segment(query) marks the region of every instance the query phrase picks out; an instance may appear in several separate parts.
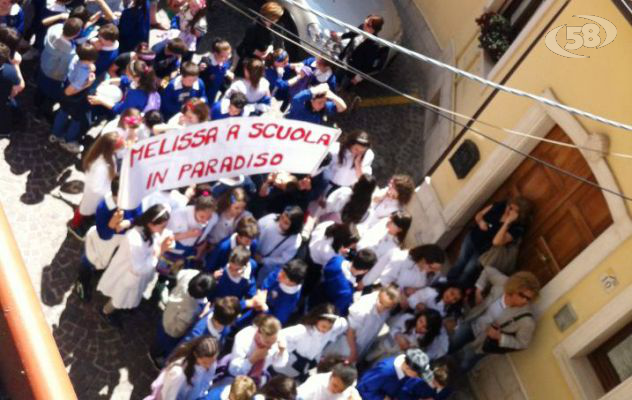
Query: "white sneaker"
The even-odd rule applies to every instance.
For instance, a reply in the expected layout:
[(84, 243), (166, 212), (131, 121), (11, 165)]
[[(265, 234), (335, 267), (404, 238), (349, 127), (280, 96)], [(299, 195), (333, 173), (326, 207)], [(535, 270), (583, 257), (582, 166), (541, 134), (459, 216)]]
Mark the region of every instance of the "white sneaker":
[(60, 139), (56, 136), (52, 134), (48, 137), (50, 143), (56, 143), (60, 141)]
[(61, 143), (61, 145), (65, 150), (74, 154), (78, 154), (82, 152), (83, 152), (84, 148), (83, 146), (76, 142), (69, 142), (67, 143)]

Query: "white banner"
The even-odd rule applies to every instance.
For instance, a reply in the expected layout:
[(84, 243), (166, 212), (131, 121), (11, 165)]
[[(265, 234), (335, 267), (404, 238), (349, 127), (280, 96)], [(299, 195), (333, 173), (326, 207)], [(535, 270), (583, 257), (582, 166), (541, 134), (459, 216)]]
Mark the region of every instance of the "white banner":
[(214, 181), (221, 178), (282, 171), (304, 174), (314, 173), (326, 155), (329, 148), (338, 138), (340, 131), (329, 127), (295, 120), (265, 117), (250, 117), (246, 118), (232, 118), (208, 122), (180, 129), (139, 141), (128, 152), (123, 161), (119, 194), (119, 206), (125, 210), (137, 207), (145, 195), (156, 190), (174, 189), (192, 184)]

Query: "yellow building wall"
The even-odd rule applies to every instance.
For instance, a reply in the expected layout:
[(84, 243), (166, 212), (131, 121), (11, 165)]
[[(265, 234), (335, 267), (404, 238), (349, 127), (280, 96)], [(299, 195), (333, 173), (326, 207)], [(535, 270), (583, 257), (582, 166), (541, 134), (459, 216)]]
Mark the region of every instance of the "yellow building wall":
[(446, 49), (453, 41), (455, 48), (455, 53), (460, 54), (475, 34), (478, 34), (478, 28), (474, 20), (481, 12), (488, 0), (414, 0), (415, 4), (419, 9), (427, 22), (439, 45), (442, 49)]
[[(562, 103), (619, 121), (632, 124), (632, 28), (610, 0), (573, 0), (547, 31), (561, 25), (580, 26), (591, 21), (573, 17), (573, 15), (594, 15), (609, 19), (619, 30), (614, 42), (600, 49), (582, 48), (574, 52), (590, 56), (585, 59), (570, 59), (556, 55), (545, 47), (543, 36), (505, 85), (539, 95), (546, 89), (551, 89)], [(511, 355), (530, 399), (571, 399), (572, 395), (553, 355), (554, 347), (600, 309), (623, 289), (632, 283), (632, 270), (629, 266), (629, 259), (632, 252), (632, 239), (624, 243), (573, 289), (564, 295), (542, 315), (533, 343), (528, 350)], [(493, 143), (469, 133), (464, 137), (474, 140), (479, 147), (482, 161), (462, 180), (458, 180), (446, 159), (432, 176), (432, 182), (441, 203), (445, 205), (454, 198), (496, 147)], [(506, 94), (497, 94), (478, 119), (506, 127), (513, 128), (536, 102)], [(610, 150), (632, 154), (632, 133), (582, 118), (577, 118), (588, 132), (605, 134), (610, 138)], [(456, 86), (457, 110), (469, 115), (473, 114), (491, 90), (460, 79)], [(623, 193), (632, 196), (632, 160), (607, 156), (607, 161)], [(531, 36), (501, 69), (496, 76), (503, 76), (561, 6), (562, 0), (553, 3), (550, 10), (543, 15)], [(552, 316), (567, 302), (571, 303), (577, 314), (579, 320), (564, 333), (558, 332)], [(616, 291), (606, 294), (599, 282), (599, 277), (607, 271), (614, 272), (620, 283)], [(501, 140), (505, 137), (504, 133), (479, 125), (479, 129)], [(471, 62), (470, 70), (478, 74), (480, 66)], [(455, 25), (443, 19), (438, 19), (437, 24)], [(563, 28), (557, 40), (564, 46)], [(417, 1), (422, 7), (431, 1)], [(632, 215), (632, 204), (628, 203), (628, 209)], [(602, 40), (606, 36), (602, 29)]]

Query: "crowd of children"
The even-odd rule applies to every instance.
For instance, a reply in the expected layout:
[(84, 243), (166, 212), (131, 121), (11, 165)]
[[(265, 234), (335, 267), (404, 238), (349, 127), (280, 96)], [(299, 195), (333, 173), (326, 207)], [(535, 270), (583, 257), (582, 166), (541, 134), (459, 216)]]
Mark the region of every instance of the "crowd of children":
[[(242, 41), (235, 47), (238, 60), (233, 64), (233, 45), (224, 39), (215, 39), (208, 54), (196, 54), (198, 39), (207, 33), (205, 0), (168, 0), (165, 11), (171, 18), (169, 26), (159, 21), (157, 4), (148, 0), (42, 1), (30, 3), (28, 27), (19, 0), (0, 0), (0, 134), (10, 131), (9, 121), (17, 106), (14, 98), (24, 89), (20, 51), (40, 57), (36, 73), (37, 117), (51, 122), (50, 142), (71, 153), (83, 153), (84, 193), (68, 230), (86, 244), (74, 290), (85, 301), (91, 301), (94, 288), (108, 298), (100, 310), (103, 319), (116, 327), (125, 322), (121, 311), (134, 309), (152, 292), (162, 313), (149, 354), (160, 372), (146, 400), (249, 399), (444, 399), (450, 395), (447, 356), (475, 341), (481, 346), (451, 373), (465, 372), (482, 355), (526, 348), (535, 326), (527, 305), (538, 293), (537, 279), (527, 273), (504, 274), (486, 269), (480, 277), (479, 255), (491, 248), (508, 245), (522, 234), (517, 208), (528, 207), (519, 200), (492, 205), (477, 215), (478, 234), (462, 247), (468, 251), (445, 277), (446, 253), (434, 243), (407, 248), (404, 242), (413, 219), (406, 209), (416, 187), (409, 175), (394, 175), (385, 188), (378, 188), (372, 169), (374, 155), (367, 131), (345, 132), (313, 175), (299, 175), (281, 171), (264, 175), (241, 176), (148, 195), (135, 211), (117, 208), (120, 161), (135, 142), (177, 128), (219, 119), (268, 114), (320, 124), (332, 123), (330, 117), (348, 108), (338, 93), (340, 87), (359, 83), (362, 78), (336, 70), (320, 56), (291, 61), (286, 50), (274, 47), (270, 26), (283, 17), (283, 7), (268, 1), (259, 10), (263, 17), (248, 27)], [(371, 54), (371, 42), (358, 35), (332, 33), (332, 38), (351, 41), (340, 58), (360, 68)], [(373, 14), (365, 19), (361, 29), (377, 35), (385, 21)], [(151, 28), (171, 28), (161, 41), (149, 44)], [(84, 152), (82, 143), (89, 130), (100, 127), (92, 145)], [(464, 319), (466, 303), (483, 307), (480, 313)]]

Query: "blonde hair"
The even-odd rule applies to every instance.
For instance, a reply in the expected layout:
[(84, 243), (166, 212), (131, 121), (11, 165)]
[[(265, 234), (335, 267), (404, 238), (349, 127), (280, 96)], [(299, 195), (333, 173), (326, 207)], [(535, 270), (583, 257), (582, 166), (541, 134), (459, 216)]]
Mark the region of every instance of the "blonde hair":
[(250, 400), (255, 394), (257, 390), (257, 387), (255, 383), (250, 377), (241, 375), (242, 376), (237, 376), (231, 385), (229, 395), (229, 400)]
[(275, 335), (281, 330), (281, 324), (279, 320), (275, 317), (271, 315), (267, 314), (262, 314), (257, 318), (255, 319), (254, 323), (257, 327), (260, 333), (265, 336), (268, 337)]
[(506, 294), (514, 294), (519, 292), (523, 290), (528, 290), (532, 292), (536, 297), (540, 290), (540, 283), (537, 277), (532, 273), (528, 271), (519, 271), (510, 276), (506, 282), (504, 286), (504, 290)]
[(274, 1), (270, 1), (262, 5), (260, 9), (260, 14), (265, 18), (271, 21), (276, 21), (280, 19), (283, 15), (284, 11), (283, 7)]
[(398, 286), (394, 284), (390, 284), (390, 285), (383, 287), (379, 290), (380, 293), (384, 293), (390, 300), (394, 301), (398, 301), (400, 293)]

